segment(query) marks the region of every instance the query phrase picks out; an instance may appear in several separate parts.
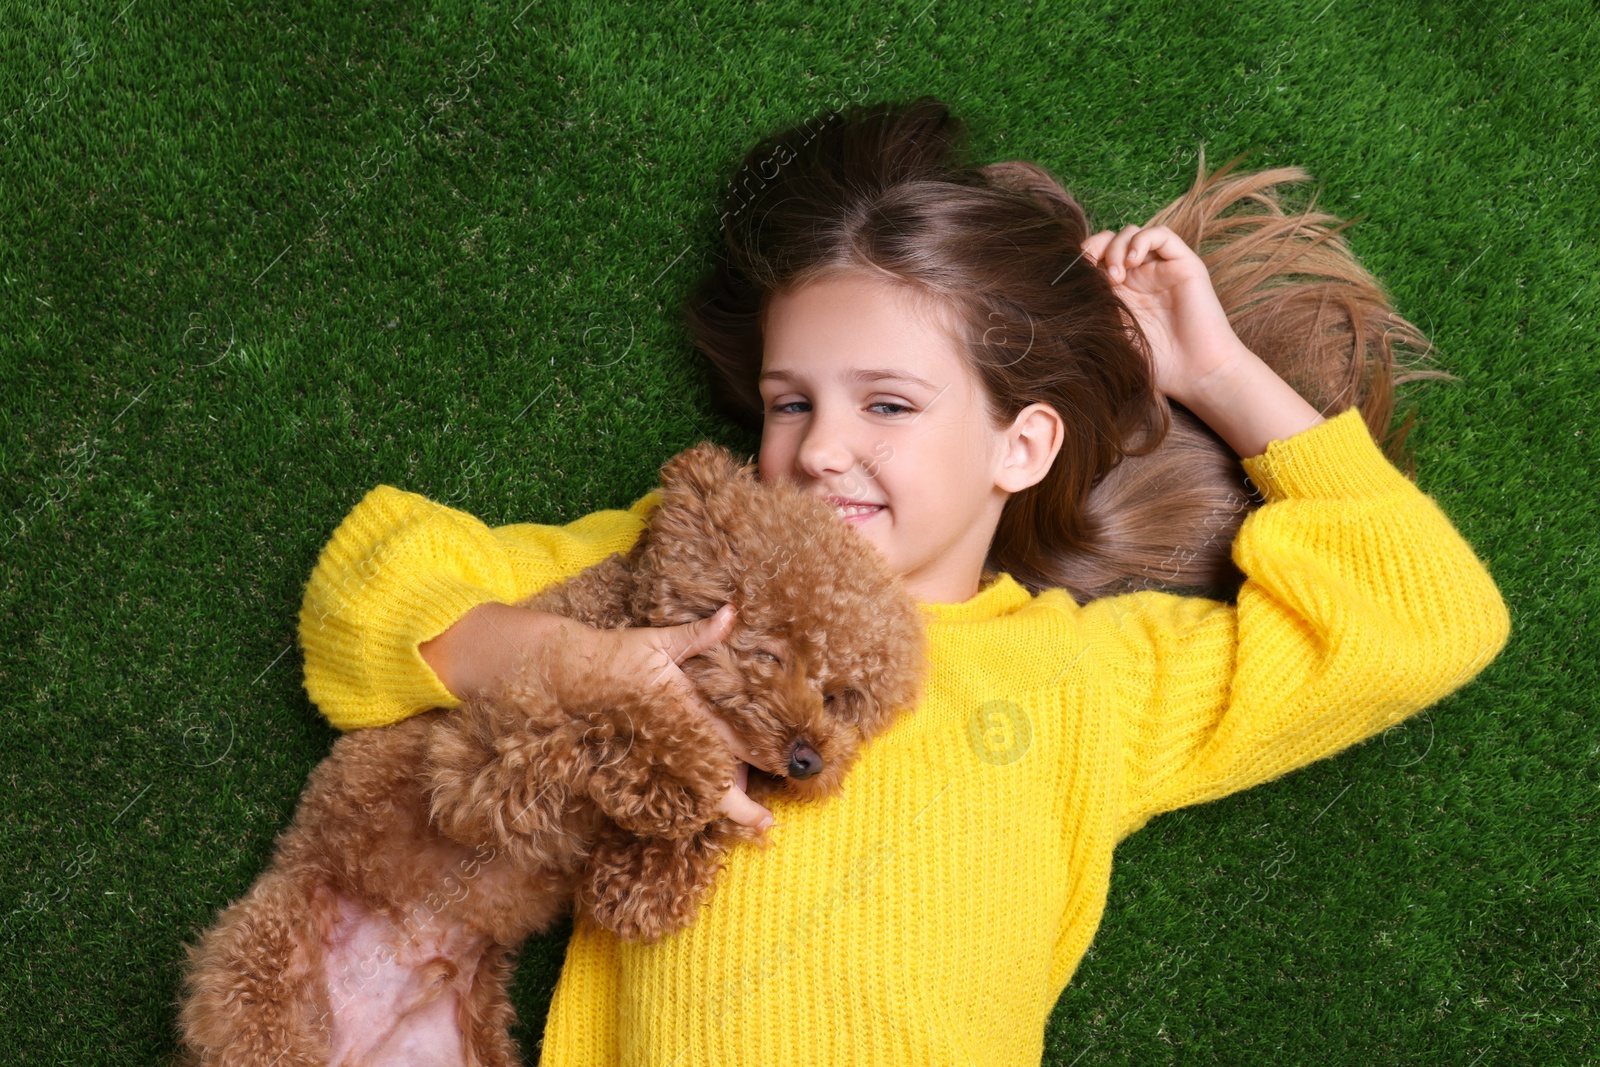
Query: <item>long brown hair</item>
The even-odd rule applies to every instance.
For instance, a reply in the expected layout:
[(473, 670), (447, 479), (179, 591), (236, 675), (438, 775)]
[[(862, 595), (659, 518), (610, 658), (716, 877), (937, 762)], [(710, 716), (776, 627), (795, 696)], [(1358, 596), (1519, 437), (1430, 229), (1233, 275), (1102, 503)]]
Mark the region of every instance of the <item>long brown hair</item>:
[[(1142, 588), (1233, 598), (1244, 578), (1230, 559), (1233, 537), (1249, 511), (1260, 504), (1231, 449), (1201, 421), (1157, 393), (1147, 341), (1103, 271), (1085, 258), (1081, 247), (1092, 231), (1085, 210), (1045, 169), (1021, 160), (978, 166), (967, 161), (967, 127), (938, 100), (926, 96), (907, 104), (856, 105), (771, 134), (748, 152), (724, 199), (722, 251), (683, 303), (692, 338), (711, 366), (714, 397), (725, 415), (759, 429), (763, 314), (771, 297), (841, 271), (884, 275), (955, 308), (961, 346), (985, 392), (996, 428), (1033, 402), (1049, 403), (1064, 420), (1065, 442), (1045, 479), (1007, 499), (985, 567), (1007, 572), (1032, 591), (1064, 587), (1078, 602)], [(1240, 339), (1328, 418), (1355, 404), (1391, 462), (1414, 475), (1403, 441), (1412, 421), (1390, 434), (1397, 385), (1417, 378), (1454, 378), (1442, 371), (1398, 363), (1397, 350), (1410, 348), (1427, 358), (1429, 344), (1416, 327), (1394, 313), (1380, 284), (1359, 264), (1340, 235), (1347, 224), (1310, 206), (1292, 215), (1284, 211), (1276, 187), (1309, 180), (1299, 167), (1234, 173), (1237, 159), (1207, 177), (1203, 153), (1192, 189), (1149, 221), (1172, 228), (1206, 263), (1219, 299)]]

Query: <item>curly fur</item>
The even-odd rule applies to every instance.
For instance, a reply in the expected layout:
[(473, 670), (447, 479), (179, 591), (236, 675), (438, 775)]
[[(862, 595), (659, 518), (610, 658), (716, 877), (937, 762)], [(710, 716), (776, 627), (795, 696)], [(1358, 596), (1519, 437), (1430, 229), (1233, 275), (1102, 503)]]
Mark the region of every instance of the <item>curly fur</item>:
[[(569, 655), (553, 658), (549, 676), (526, 670), (495, 693), (340, 738), (313, 772), (269, 869), (188, 951), (179, 1019), (187, 1062), (205, 1065), (451, 1064), (504, 1066), (518, 1062), (508, 991), (516, 947), (575, 906), (625, 939), (655, 940), (687, 925), (713, 886), (725, 852), (738, 840), (764, 840), (715, 810), (737, 765), (709, 723), (667, 688), (631, 693), (611, 680), (606, 664)], [(522, 603), (602, 628), (675, 625), (702, 619), (730, 600), (740, 609), (735, 630), (722, 644), (680, 665), (706, 698), (753, 745), (756, 762), (773, 768), (822, 769), (806, 779), (751, 772), (749, 795), (820, 799), (836, 792), (860, 748), (916, 701), (926, 665), (918, 607), (872, 546), (838, 520), (830, 506), (790, 485), (763, 485), (725, 450), (706, 444), (677, 456), (663, 468), (662, 502), (637, 545)], [(550, 693), (583, 694), (559, 706)]]

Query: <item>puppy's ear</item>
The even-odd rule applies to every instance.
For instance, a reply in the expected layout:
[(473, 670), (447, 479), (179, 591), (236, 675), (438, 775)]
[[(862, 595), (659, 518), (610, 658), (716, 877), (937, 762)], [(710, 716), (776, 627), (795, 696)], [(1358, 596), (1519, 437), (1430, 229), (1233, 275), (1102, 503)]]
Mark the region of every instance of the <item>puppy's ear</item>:
[(674, 625), (703, 618), (733, 597), (736, 553), (730, 546), (729, 534), (748, 507), (748, 498), (759, 486), (753, 465), (739, 460), (727, 449), (706, 441), (673, 457), (663, 466), (660, 505), (651, 516), (647, 542), (631, 559), (636, 581), (631, 610), (638, 620), (652, 626)]
[(659, 536), (681, 535), (690, 526), (703, 526), (707, 501), (717, 486), (741, 479), (758, 481), (754, 465), (737, 459), (728, 449), (707, 440), (670, 458), (660, 469), (661, 499), (652, 519), (627, 555), (630, 566), (638, 566)]
[(661, 469), (664, 504), (670, 494), (692, 494), (704, 499), (718, 486), (738, 479), (755, 480), (753, 464), (741, 462), (727, 449), (711, 442), (702, 442), (667, 461)]

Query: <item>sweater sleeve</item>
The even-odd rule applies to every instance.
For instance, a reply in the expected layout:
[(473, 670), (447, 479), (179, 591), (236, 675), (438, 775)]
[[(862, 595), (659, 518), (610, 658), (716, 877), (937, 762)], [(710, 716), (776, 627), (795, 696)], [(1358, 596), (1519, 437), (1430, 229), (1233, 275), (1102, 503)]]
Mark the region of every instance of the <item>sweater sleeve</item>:
[(1235, 606), (1204, 598), (1145, 592), (1093, 601), (1082, 608), (1086, 645), (1104, 664), (1124, 754), (1119, 839), (1139, 829), (1155, 814), (1216, 799), (1283, 775), (1373, 736), (1463, 687), (1497, 656), (1508, 640), (1511, 617), (1485, 565), (1436, 503), (1389, 463), (1372, 438), (1358, 410), (1351, 408), (1242, 462), (1266, 502), (1242, 523), (1232, 557), (1246, 577)]
[(470, 609), (488, 601), (514, 603), (633, 544), (660, 498), (654, 490), (625, 510), (601, 510), (564, 525), (514, 524), (491, 529), (473, 516), (386, 484), (370, 491), (343, 520), (323, 549), (305, 589), (299, 621), (306, 694), (336, 729), (345, 730), (390, 724), (431, 707), (454, 707), (460, 702), (445, 688), (418, 651), (418, 645), (439, 635)]

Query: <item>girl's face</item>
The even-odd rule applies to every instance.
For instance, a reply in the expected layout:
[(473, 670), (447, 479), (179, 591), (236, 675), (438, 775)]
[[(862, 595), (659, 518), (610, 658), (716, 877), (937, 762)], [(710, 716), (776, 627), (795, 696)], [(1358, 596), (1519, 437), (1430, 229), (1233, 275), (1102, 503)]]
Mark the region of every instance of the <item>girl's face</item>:
[(763, 481), (789, 480), (840, 506), (847, 521), (876, 547), (917, 598), (928, 603), (957, 603), (974, 596), (1002, 507), (1010, 494), (1043, 478), (1060, 445), (1059, 419), (1047, 405), (1030, 405), (1008, 428), (994, 429), (986, 413), (983, 388), (935, 317), (945, 314), (900, 285), (857, 273), (819, 281), (768, 302), (760, 391), (765, 411), (759, 465)]

